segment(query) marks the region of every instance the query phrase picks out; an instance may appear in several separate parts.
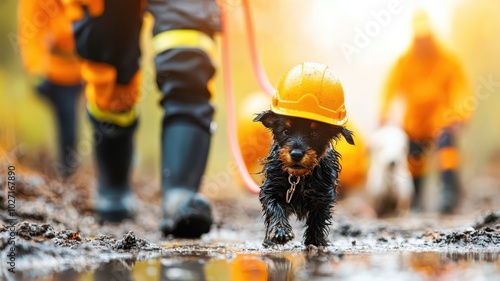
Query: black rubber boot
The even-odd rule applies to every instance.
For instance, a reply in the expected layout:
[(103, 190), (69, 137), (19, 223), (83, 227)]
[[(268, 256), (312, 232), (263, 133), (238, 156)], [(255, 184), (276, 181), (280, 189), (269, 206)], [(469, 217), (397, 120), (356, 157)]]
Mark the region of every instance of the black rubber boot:
[(411, 208), (412, 210), (417, 212), (421, 211), (421, 191), (422, 181), (422, 177), (415, 177), (417, 178), (413, 178), (414, 192), (414, 193), (411, 204)]
[(68, 85), (57, 85), (45, 79), (37, 88), (38, 92), (50, 102), (53, 107), (54, 112), (57, 125), (58, 135), (58, 152), (59, 162), (54, 167), (58, 176), (60, 176), (65, 179), (71, 176), (79, 165), (79, 158), (76, 153), (76, 136), (77, 126), (76, 117), (77, 115), (76, 110), (78, 101), (81, 94), (82, 88), (82, 84)]
[(122, 127), (109, 123), (96, 121), (93, 117), (89, 115), (94, 131), (94, 142), (98, 180), (97, 195), (95, 199), (95, 208), (101, 220), (106, 221), (118, 222), (124, 219), (133, 217), (135, 206), (135, 197), (132, 192), (129, 178), (133, 152), (133, 137), (137, 124), (137, 120), (133, 124), (127, 127)]
[(441, 193), (441, 197), (440, 201), (439, 208), (440, 213), (445, 214), (451, 214), (455, 212), (459, 202), (460, 191), (457, 172), (454, 170), (445, 170), (441, 172), (441, 179), (443, 183), (443, 188)]
[(197, 193), (205, 170), (211, 138), (210, 132), (199, 125), (186, 120), (177, 120), (164, 125), (162, 135), (162, 185), (163, 201), (162, 205), (163, 217), (160, 228), (165, 236), (170, 235), (182, 238), (198, 238), (203, 234), (209, 232), (213, 219), (208, 201)]

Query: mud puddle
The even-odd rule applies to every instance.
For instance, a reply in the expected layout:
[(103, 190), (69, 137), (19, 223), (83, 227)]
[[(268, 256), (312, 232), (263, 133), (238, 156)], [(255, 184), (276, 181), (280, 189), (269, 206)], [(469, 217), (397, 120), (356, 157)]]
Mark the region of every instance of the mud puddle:
[[(33, 176), (19, 179), (17, 184), (16, 223), (11, 223), (6, 207), (0, 204), (0, 253), (1, 257), (0, 280), (330, 280), (334, 279), (347, 280), (500, 280), (500, 211), (465, 212), (455, 216), (441, 216), (430, 213), (414, 213), (404, 217), (379, 220), (354, 215), (348, 211), (349, 204), (340, 202), (334, 210), (334, 221), (330, 229), (329, 239), (332, 244), (324, 249), (303, 246), (301, 241), (304, 228), (301, 222), (291, 221), (296, 238), (285, 245), (274, 248), (263, 248), (264, 227), (257, 197), (227, 198), (212, 198), (215, 221), (212, 231), (198, 240), (181, 240), (161, 236), (158, 230), (158, 221), (161, 216), (158, 199), (154, 194), (145, 193), (146, 189), (136, 190), (139, 196), (137, 217), (119, 224), (99, 223), (91, 204), (92, 190), (85, 181), (68, 184)], [(9, 237), (15, 237), (16, 273), (12, 275), (5, 263), (11, 249)]]
[(274, 280), (427, 280), (500, 280), (500, 266), (499, 253), (483, 252), (470, 252), (466, 253), (450, 252), (375, 253), (355, 254), (347, 254), (335, 253), (327, 255), (310, 256), (307, 252), (299, 251), (290, 251), (270, 254), (237, 254), (231, 257), (202, 255), (182, 256), (172, 256), (149, 260), (136, 262), (129, 260), (116, 260), (100, 265), (96, 270), (81, 272), (70, 270), (51, 274), (33, 279), (26, 273), (17, 275), (17, 280), (94, 280), (98, 281), (119, 280)]

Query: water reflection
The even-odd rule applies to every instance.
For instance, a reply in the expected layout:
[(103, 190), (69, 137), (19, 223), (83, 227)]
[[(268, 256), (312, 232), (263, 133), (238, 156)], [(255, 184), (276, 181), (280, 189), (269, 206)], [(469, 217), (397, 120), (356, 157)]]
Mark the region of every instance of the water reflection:
[(102, 265), (97, 269), (95, 270), (94, 275), (94, 280), (98, 281), (111, 280), (132, 281), (133, 279), (131, 273), (133, 268), (125, 261), (112, 261)]
[(500, 257), (500, 252), (475, 252), (459, 253), (455, 253), (451, 252), (453, 253), (443, 253), (440, 255), (444, 255), (444, 258), (456, 262), (464, 261), (467, 262), (482, 262), (480, 261), (489, 262), (498, 262)]
[(332, 253), (320, 254), (297, 251), (266, 254), (241, 254), (212, 257), (208, 255), (200, 256), (172, 256), (154, 260), (134, 262), (130, 261), (115, 261), (102, 265), (93, 272), (79, 273), (68, 271), (46, 277), (38, 280), (80, 280), (84, 281), (133, 280), (183, 281), (200, 280), (254, 280), (258, 281), (269, 280), (275, 281), (288, 280), (329, 280), (333, 279), (351, 280), (498, 280), (500, 273), (500, 252), (485, 252), (449, 253), (429, 252), (395, 253), (339, 254)]

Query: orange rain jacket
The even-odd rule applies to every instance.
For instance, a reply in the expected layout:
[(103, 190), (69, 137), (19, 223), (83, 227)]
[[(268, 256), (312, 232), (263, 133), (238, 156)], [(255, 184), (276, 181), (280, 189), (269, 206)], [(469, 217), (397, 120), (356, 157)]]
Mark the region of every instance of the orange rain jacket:
[(55, 83), (62, 85), (73, 85), (81, 82), (80, 69), (80, 63), (74, 51), (75, 46), (71, 28), (71, 22), (66, 18), (63, 7), (60, 0), (20, 0), (18, 6), (18, 33), (19, 45), (25, 69), (31, 74), (41, 76)]
[(381, 107), (381, 119), (386, 121), (391, 103), (397, 98), (402, 98), (405, 105), (403, 127), (412, 140), (420, 140), (434, 138), (442, 128), (458, 123), (463, 123), (468, 119), (473, 109), (469, 99), (471, 97), (468, 83), (459, 60), (441, 46), (433, 38), (434, 50), (433, 54), (424, 57), (417, 54), (413, 44), (408, 51), (401, 56), (391, 71), (383, 91)]

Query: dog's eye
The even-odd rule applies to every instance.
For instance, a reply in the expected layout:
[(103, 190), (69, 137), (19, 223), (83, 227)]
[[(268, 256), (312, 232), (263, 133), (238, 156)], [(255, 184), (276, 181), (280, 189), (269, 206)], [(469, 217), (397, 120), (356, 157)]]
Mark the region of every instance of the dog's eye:
[(283, 131), (284, 136), (285, 135), (286, 136), (290, 136), (290, 131), (286, 129)]
[(310, 134), (311, 138), (315, 139), (319, 137), (319, 133), (316, 131), (312, 131)]

